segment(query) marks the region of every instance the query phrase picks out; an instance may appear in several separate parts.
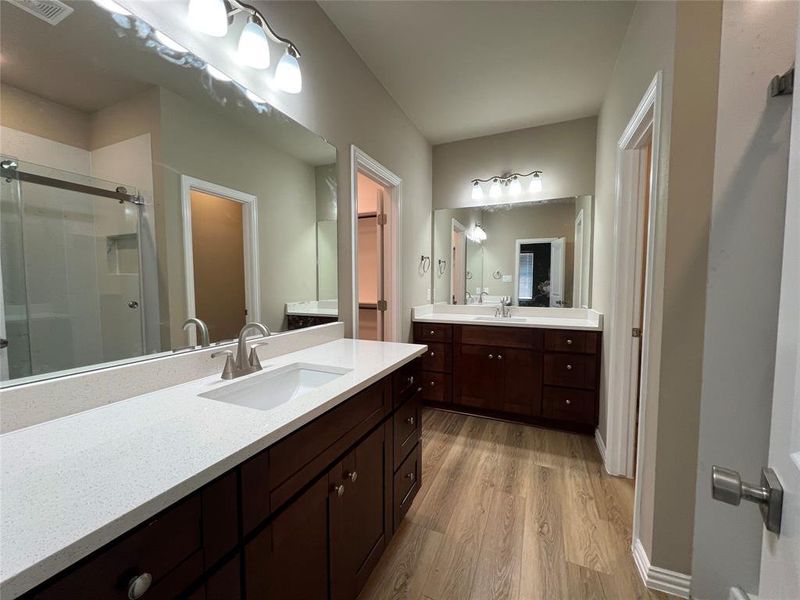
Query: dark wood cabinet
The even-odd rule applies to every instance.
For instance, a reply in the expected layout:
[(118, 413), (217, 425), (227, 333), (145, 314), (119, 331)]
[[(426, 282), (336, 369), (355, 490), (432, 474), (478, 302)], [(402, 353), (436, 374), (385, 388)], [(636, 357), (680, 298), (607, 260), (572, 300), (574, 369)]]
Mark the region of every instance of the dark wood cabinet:
[(331, 600), (352, 600), (357, 596), (385, 548), (390, 522), (386, 513), (387, 474), (386, 466), (390, 465), (387, 445), (383, 428), (378, 428), (330, 470), (328, 475), (330, 532), (329, 536), (330, 554)]
[(149, 581), (146, 599), (237, 600), (355, 600), (419, 489), (421, 468), (421, 360), (415, 360), (345, 401), (100, 550), (26, 594), (26, 598), (49, 600), (127, 600), (132, 580)]
[(322, 477), (281, 512), (246, 545), (244, 557), (244, 577), (247, 600), (307, 600), (313, 598), (327, 598), (328, 588), (328, 502), (329, 494), (327, 478)]
[(414, 327), (415, 341), (429, 344), (429, 351), (423, 359), (423, 399), (431, 405), (484, 415), (520, 420), (536, 424), (592, 433), (597, 423), (601, 333), (593, 331), (558, 330), (500, 326), (418, 323)]
[(287, 315), (287, 330), (293, 330), (306, 328), (329, 323), (333, 323), (338, 321), (338, 317), (334, 316), (322, 316), (300, 315)]

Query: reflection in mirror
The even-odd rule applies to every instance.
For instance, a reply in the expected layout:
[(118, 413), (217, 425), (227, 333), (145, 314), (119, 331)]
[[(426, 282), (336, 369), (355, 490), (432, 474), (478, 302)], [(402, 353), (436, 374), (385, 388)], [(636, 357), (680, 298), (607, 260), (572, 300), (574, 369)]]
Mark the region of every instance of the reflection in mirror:
[(206, 324), (209, 344), (235, 338), (245, 321), (261, 321), (274, 332), (338, 320), (337, 290), (336, 151), (330, 144), (265, 104), (252, 101), (237, 84), (214, 77), (202, 61), (174, 44), (164, 46), (151, 28), (132, 17), (110, 14), (91, 2), (67, 2), (75, 11), (53, 26), (9, 3), (0, 3), (0, 161), (0, 276), (3, 294), (0, 298), (0, 380), (16, 382), (205, 343), (204, 327), (187, 319), (198, 318)]
[(434, 218), (434, 302), (454, 304), (498, 303), (505, 297), (510, 298), (514, 306), (533, 307), (590, 307), (592, 223), (593, 209), (591, 196), (469, 208), (436, 210)]

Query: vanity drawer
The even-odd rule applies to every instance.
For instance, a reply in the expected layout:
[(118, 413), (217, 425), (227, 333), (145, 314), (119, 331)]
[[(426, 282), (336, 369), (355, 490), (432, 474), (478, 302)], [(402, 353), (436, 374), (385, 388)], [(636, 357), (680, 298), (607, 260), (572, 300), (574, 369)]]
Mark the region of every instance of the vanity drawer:
[(405, 460), (397, 471), (394, 476), (394, 492), (393, 505), (394, 529), (396, 530), (410, 507), (421, 485), (421, 444), (417, 444), (411, 453)]
[(421, 375), (422, 371), (422, 359), (416, 359), (411, 362), (398, 369), (393, 375), (393, 403), (395, 408), (414, 395), (420, 386)]
[(585, 353), (597, 354), (598, 350), (598, 345), (599, 335), (593, 332), (565, 330), (547, 330), (544, 335), (544, 347), (546, 351)]
[(397, 469), (419, 440), (421, 435), (421, 399), (419, 394), (406, 402), (397, 410), (393, 416), (394, 450), (394, 468)]
[(128, 587), (132, 579), (147, 573), (152, 577), (152, 583), (146, 594), (146, 598), (164, 599), (177, 597), (192, 583), (201, 577), (203, 570), (201, 510), (201, 497), (196, 494), (158, 516), (119, 541), (100, 550), (85, 562), (51, 584), (27, 597), (39, 600), (70, 600), (78, 598), (89, 600), (124, 600), (128, 598)]
[(430, 323), (414, 323), (414, 337), (416, 342), (439, 342), (450, 341), (452, 338), (452, 325), (448, 324)]
[(441, 373), (424, 371), (421, 378), (422, 394), (422, 399), (428, 401), (448, 403), (452, 401), (451, 396), (451, 375), (446, 373)]
[(422, 367), (424, 371), (450, 372), (452, 364), (452, 355), (451, 344), (437, 343), (429, 342), (428, 349), (422, 358)]
[(543, 392), (543, 415), (548, 418), (564, 421), (578, 422), (591, 424), (595, 422), (595, 393), (587, 390), (551, 387), (545, 386)]
[(542, 350), (543, 331), (539, 329), (527, 328), (520, 328), (501, 326), (481, 326), (465, 325), (460, 327), (460, 344), (481, 345), (498, 347)]
[(544, 357), (544, 385), (550, 385), (592, 389), (596, 387), (597, 381), (597, 364), (596, 357), (592, 355), (586, 355), (562, 353), (556, 354), (547, 352)]

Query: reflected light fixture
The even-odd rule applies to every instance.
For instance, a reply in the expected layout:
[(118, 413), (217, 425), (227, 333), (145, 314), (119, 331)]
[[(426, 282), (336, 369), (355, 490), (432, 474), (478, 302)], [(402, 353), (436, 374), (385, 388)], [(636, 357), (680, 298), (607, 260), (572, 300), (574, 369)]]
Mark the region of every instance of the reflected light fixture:
[(206, 64), (205, 70), (212, 78), (218, 81), (223, 82), (230, 82), (231, 78), (217, 68), (210, 64)]
[(483, 190), (480, 184), (477, 180), (474, 180), (471, 195), (472, 200), (479, 200), (483, 198)]
[(503, 194), (503, 188), (507, 188), (510, 196), (517, 197), (523, 195), (523, 187), (521, 179), (530, 177), (531, 180), (527, 187), (529, 193), (537, 193), (542, 191), (542, 171), (536, 170), (526, 173), (510, 173), (495, 176), (485, 179), (476, 178), (471, 180), (472, 186), (472, 191), (471, 196), (473, 200), (479, 200), (483, 198), (483, 190), (481, 184), (491, 182), (489, 190), (489, 197), (493, 199), (500, 198)]
[(131, 16), (130, 12), (112, 0), (94, 0), (95, 4), (108, 11), (112, 13), (117, 14), (124, 16)]
[(266, 33), (257, 15), (250, 15), (244, 27), (239, 38), (237, 57), (240, 62), (245, 65), (253, 68), (262, 70), (268, 68), (270, 63), (270, 53), (269, 44)]
[(475, 224), (466, 234), (468, 239), (476, 243), (480, 244), (487, 239), (487, 235), (485, 231), (480, 224)]
[(154, 38), (161, 44), (171, 50), (178, 53), (187, 53), (188, 51), (185, 47), (180, 44), (176, 42), (165, 34), (158, 30), (154, 30)]
[(275, 78), (275, 82), (278, 88), (285, 92), (294, 94), (299, 93), (302, 89), (302, 78), (296, 50), (293, 46), (289, 46), (280, 60), (276, 69)]
[(490, 187), (489, 194), (490, 198), (496, 199), (500, 197), (502, 192), (501, 187), (500, 181), (498, 178), (494, 178)]
[(224, 0), (190, 0), (188, 8), (188, 19), (191, 26), (198, 31), (216, 37), (223, 37), (227, 34), (228, 26), (228, 11)]
[(532, 193), (537, 193), (541, 192), (543, 188), (542, 183), (541, 171), (534, 171), (532, 175), (533, 175), (530, 183), (529, 190)]

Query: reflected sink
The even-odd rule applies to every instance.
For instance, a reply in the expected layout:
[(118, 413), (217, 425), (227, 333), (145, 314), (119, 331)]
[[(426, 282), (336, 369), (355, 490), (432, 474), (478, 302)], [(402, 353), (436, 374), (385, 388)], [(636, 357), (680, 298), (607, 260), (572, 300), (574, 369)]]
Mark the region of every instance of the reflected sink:
[(334, 380), (351, 371), (352, 369), (304, 363), (294, 363), (250, 377), (239, 382), (235, 382), (201, 394), (201, 397), (261, 410), (270, 410), (310, 392)]
[(477, 321), (500, 322), (512, 322), (521, 323), (526, 322), (526, 318), (522, 317), (511, 317), (479, 316), (473, 319)]

